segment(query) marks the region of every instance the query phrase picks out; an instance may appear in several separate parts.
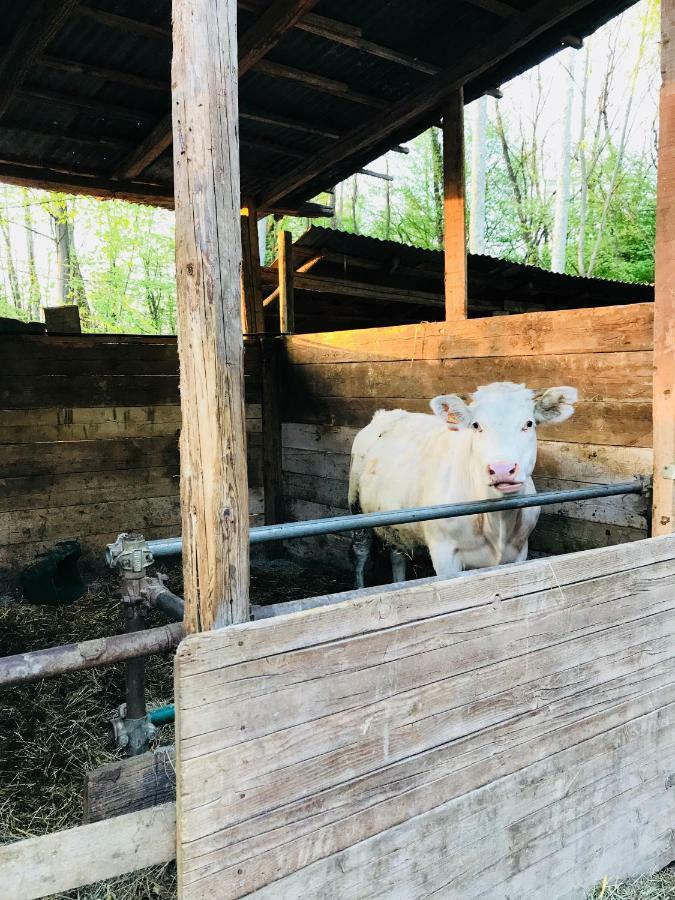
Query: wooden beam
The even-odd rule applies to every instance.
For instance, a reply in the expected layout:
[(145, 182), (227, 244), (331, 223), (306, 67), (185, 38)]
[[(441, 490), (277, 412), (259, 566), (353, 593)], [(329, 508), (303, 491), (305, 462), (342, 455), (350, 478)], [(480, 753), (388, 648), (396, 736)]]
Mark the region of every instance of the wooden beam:
[(131, 182), (115, 181), (96, 175), (86, 175), (58, 172), (52, 169), (0, 160), (0, 182), (22, 186), (81, 195), (98, 197), (102, 199), (116, 199), (173, 209), (174, 201), (170, 186)]
[[(411, 56), (362, 38), (362, 28), (321, 15), (309, 13), (296, 22), (294, 27), (298, 29), (369, 54), (427, 74), (438, 74), (440, 68)], [(238, 6), (252, 12), (259, 12), (263, 6), (256, 0), (239, 0)]]
[(312, 134), (336, 140), (342, 137), (340, 133), (314, 124), (276, 115), (267, 111), (257, 110), (251, 108), (245, 109), (240, 109), (240, 118), (276, 127), (284, 128), (301, 132), (301, 133)]
[(663, 0), (661, 8), (662, 43), (661, 48), (662, 83), (660, 97), (660, 127), (657, 192), (654, 326), (654, 382), (653, 393), (654, 499), (653, 530), (654, 536), (675, 532), (675, 0)]
[(170, 27), (159, 26), (91, 7), (81, 3), (76, 11), (79, 16), (87, 17), (107, 27), (151, 37), (171, 40), (171, 31)]
[(83, 822), (87, 824), (116, 817), (175, 800), (175, 760), (173, 747), (161, 747), (154, 751), (123, 759), (119, 759), (89, 771), (85, 777)]
[(236, 0), (222, 0), (214, 7), (212, 0), (173, 0), (174, 53), (172, 66), (175, 199), (178, 332), (181, 388), (181, 497), (185, 618), (187, 632), (202, 631), (249, 620), (249, 552), (243, 349), (240, 304), (241, 232), (240, 221), (236, 25)]
[[(284, 521), (283, 507), (282, 474), (281, 410), (281, 377), (279, 356), (282, 346), (277, 338), (261, 338), (261, 363), (262, 369), (261, 388), (263, 476), (264, 506), (265, 524), (275, 524)], [(272, 544), (268, 551), (281, 550), (280, 546)]]
[(157, 113), (153, 111), (126, 107), (62, 91), (57, 91), (41, 88), (29, 87), (17, 90), (17, 98), (31, 101), (38, 100), (50, 105), (60, 105), (80, 110), (97, 115), (104, 118), (120, 118), (137, 123), (156, 119)]
[(347, 83), (333, 79), (268, 60), (261, 60), (257, 63), (255, 72), (277, 78), (283, 78), (299, 82), (310, 88), (339, 97), (347, 100), (378, 109), (383, 109), (387, 104), (383, 100), (352, 90)]
[(54, 70), (73, 74), (88, 75), (103, 80), (142, 89), (168, 93), (170, 89), (170, 82), (119, 70), (43, 54), (36, 59), (36, 63), (40, 66)]
[(278, 250), (277, 254), (279, 287), (279, 306), (280, 330), (282, 334), (292, 334), (295, 330), (294, 283), (293, 256), (293, 240), (291, 231), (282, 230), (278, 235)]
[(465, 1), (476, 7), (484, 10), (502, 18), (509, 18), (519, 11), (515, 8), (502, 0), (467, 0)]
[[(364, 300), (405, 303), (441, 308), (444, 304), (442, 294), (422, 291), (416, 289), (400, 288), (320, 275), (310, 275), (295, 273), (294, 278), (294, 289), (298, 290), (362, 298)], [(277, 287), (278, 273), (276, 269), (262, 268), (262, 276), (263, 284), (273, 287)]]
[(116, 877), (138, 869), (170, 861), (175, 857), (176, 837), (176, 803), (167, 803), (116, 818), (113, 822), (106, 820), (0, 846), (0, 877), (4, 896), (29, 900), (67, 891), (98, 881)]
[(259, 62), (279, 41), (283, 36), (301, 17), (315, 6), (318, 0), (274, 0), (271, 5), (248, 31), (244, 33), (239, 43), (239, 77), (243, 76)]
[[(314, 256), (296, 267), (294, 265), (294, 272), (300, 274), (309, 271), (324, 260), (322, 256)], [(266, 308), (272, 304), (279, 296), (280, 290), (278, 284), (271, 293), (264, 298), (263, 303), (263, 307)], [(293, 247), (294, 255), (298, 247)]]
[[(316, 155), (310, 164), (299, 165), (284, 178), (279, 180), (269, 192), (259, 198), (259, 205), (264, 208), (285, 200), (297, 192), (310, 192), (312, 183), (323, 176), (332, 177), (331, 170), (350, 159), (360, 157), (359, 165), (366, 161), (362, 158), (371, 151), (379, 152), (385, 150), (386, 142), (405, 129), (409, 129), (415, 124), (425, 121), (441, 107), (446, 98), (466, 82), (476, 78), (531, 41), (589, 4), (593, 0), (572, 0), (563, 7), (557, 0), (541, 0), (526, 12), (510, 18), (504, 26), (483, 42), (478, 54), (474, 49), (460, 57), (441, 73), (422, 87), (389, 106), (381, 113), (348, 133), (332, 147)], [(317, 183), (316, 190), (323, 186)]]
[(172, 116), (169, 114), (156, 125), (145, 139), (129, 156), (114, 173), (114, 177), (123, 180), (132, 179), (138, 176), (162, 154), (172, 143), (173, 134), (172, 129)]
[(465, 182), (464, 159), (464, 115), (463, 92), (460, 88), (446, 102), (443, 117), (443, 177), (444, 199), (444, 272), (446, 320), (451, 321), (467, 318), (467, 256), (465, 230)]
[(25, 12), (0, 64), (0, 117), (3, 116), (34, 64), (36, 59), (58, 33), (77, 7), (79, 0), (32, 0), (27, 6)]
[(262, 290), (260, 272), (260, 256), (257, 223), (258, 216), (255, 205), (251, 199), (245, 199), (243, 203), (240, 220), (241, 228), (242, 258), (241, 281), (241, 304), (242, 326), (245, 334), (262, 334), (265, 330), (265, 326), (262, 302)]

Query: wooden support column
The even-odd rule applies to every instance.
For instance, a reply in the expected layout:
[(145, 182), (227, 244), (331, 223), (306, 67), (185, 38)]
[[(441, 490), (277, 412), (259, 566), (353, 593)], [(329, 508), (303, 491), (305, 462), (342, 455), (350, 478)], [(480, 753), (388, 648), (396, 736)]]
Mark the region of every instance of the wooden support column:
[(261, 277), (260, 270), (260, 256), (257, 223), (257, 213), (254, 203), (247, 199), (242, 206), (241, 215), (242, 264), (241, 277), (241, 304), (242, 326), (245, 334), (259, 334), (265, 331)]
[(446, 103), (443, 114), (443, 173), (444, 195), (444, 265), (446, 321), (467, 318), (467, 260), (465, 227), (464, 123), (463, 91), (461, 88), (452, 94)]
[(660, 97), (660, 125), (657, 190), (654, 333), (653, 439), (654, 447), (654, 498), (653, 535), (661, 535), (675, 532), (675, 0), (662, 0), (661, 10), (662, 38), (661, 50), (662, 82)]
[(177, 292), (182, 421), (181, 444), (181, 499), (185, 611), (185, 628), (190, 633), (249, 620), (249, 563), (248, 496), (245, 431), (243, 345), (240, 310), (241, 231), (240, 218), (237, 76), (236, 0), (173, 0), (174, 51), (172, 73)]
[[(283, 521), (282, 461), (279, 356), (281, 349), (281, 338), (263, 337), (261, 341), (261, 355), (262, 377), (261, 384), (264, 510), (265, 524), (275, 524)], [(273, 552), (281, 548), (281, 544), (273, 543), (267, 546)]]
[(294, 274), (293, 265), (292, 234), (288, 231), (280, 231), (278, 237), (278, 251), (277, 260), (278, 264), (280, 333), (293, 333), (295, 329), (294, 302)]

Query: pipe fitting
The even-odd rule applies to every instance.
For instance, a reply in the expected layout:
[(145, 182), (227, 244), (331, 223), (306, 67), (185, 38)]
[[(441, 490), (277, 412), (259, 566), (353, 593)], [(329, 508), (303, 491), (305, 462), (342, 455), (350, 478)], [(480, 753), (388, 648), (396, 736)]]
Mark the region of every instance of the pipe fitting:
[(126, 755), (131, 756), (138, 755), (146, 751), (156, 735), (157, 729), (152, 723), (148, 714), (139, 718), (131, 719), (127, 717), (127, 704), (125, 703), (118, 708), (117, 715), (110, 721), (114, 743), (117, 748), (124, 751)]
[(117, 570), (125, 580), (139, 580), (145, 577), (147, 570), (154, 562), (154, 557), (147, 542), (141, 533), (128, 532), (119, 534), (115, 542), (108, 545), (105, 554), (108, 566)]

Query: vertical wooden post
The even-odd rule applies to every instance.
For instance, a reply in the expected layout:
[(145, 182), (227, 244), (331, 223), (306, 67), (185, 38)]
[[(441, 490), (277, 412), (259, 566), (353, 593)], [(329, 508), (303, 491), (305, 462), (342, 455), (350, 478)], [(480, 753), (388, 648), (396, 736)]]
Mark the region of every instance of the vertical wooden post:
[(446, 102), (443, 117), (443, 171), (444, 193), (444, 264), (446, 321), (467, 317), (467, 264), (465, 222), (464, 126), (463, 90), (459, 89)]
[(662, 0), (661, 9), (662, 40), (661, 51), (662, 81), (660, 96), (660, 125), (657, 190), (654, 329), (653, 442), (654, 446), (654, 496), (653, 535), (669, 534), (675, 531), (675, 186), (675, 0)]
[[(275, 524), (283, 521), (282, 457), (281, 432), (279, 353), (281, 349), (280, 338), (264, 337), (261, 341), (261, 365), (262, 373), (261, 384), (264, 510), (265, 524)], [(272, 551), (281, 547), (274, 543), (269, 545)]]
[(261, 277), (260, 273), (260, 256), (256, 206), (251, 200), (247, 198), (242, 206), (241, 215), (242, 266), (241, 275), (241, 293), (242, 325), (244, 333), (249, 334), (261, 333), (265, 331)]
[(177, 301), (182, 413), (181, 452), (181, 499), (186, 630), (194, 632), (249, 620), (249, 549), (244, 397), (243, 343), (240, 310), (241, 231), (240, 220), (237, 73), (236, 0), (174, 0), (172, 87), (176, 229)]
[(279, 303), (280, 329), (281, 333), (293, 333), (295, 329), (294, 302), (294, 278), (292, 244), (292, 235), (290, 231), (280, 231), (278, 235), (278, 254), (277, 258), (279, 278)]

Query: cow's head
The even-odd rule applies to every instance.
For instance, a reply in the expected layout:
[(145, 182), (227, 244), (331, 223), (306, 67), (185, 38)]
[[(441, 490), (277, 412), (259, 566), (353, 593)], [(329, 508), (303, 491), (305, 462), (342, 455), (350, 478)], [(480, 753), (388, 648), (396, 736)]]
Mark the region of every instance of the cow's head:
[(429, 401), (433, 412), (454, 431), (463, 431), (470, 442), (470, 460), (473, 477), (484, 478), (488, 494), (497, 495), (519, 492), (532, 473), (536, 460), (536, 425), (540, 423), (550, 424), (563, 422), (573, 414), (577, 395), (576, 389), (564, 386), (534, 391), (522, 385), (504, 382), (481, 387), (467, 400), (455, 394), (438, 396)]

